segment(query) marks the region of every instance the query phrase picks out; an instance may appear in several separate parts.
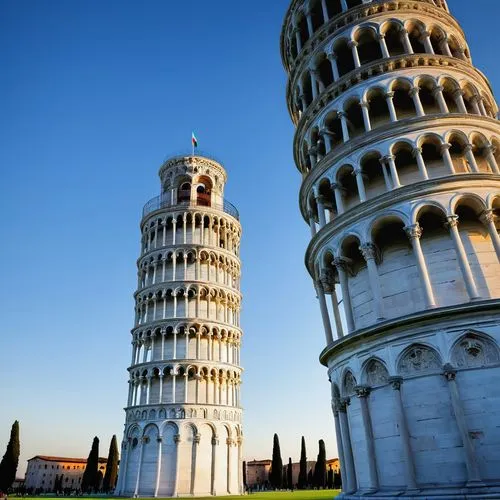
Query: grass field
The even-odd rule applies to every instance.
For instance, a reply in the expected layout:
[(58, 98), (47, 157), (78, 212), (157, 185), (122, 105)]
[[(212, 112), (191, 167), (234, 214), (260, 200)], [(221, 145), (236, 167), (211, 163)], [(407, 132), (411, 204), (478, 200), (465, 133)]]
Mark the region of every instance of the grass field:
[[(296, 490), (293, 492), (288, 491), (270, 492), (257, 492), (245, 495), (248, 500), (328, 500), (337, 496), (340, 492), (340, 490)], [(115, 497), (101, 497), (95, 496), (73, 497), (57, 497), (39, 496), (37, 497), (24, 497), (24, 500), (61, 500), (65, 498), (78, 498), (83, 500), (87, 499), (98, 500), (108, 500)], [(225, 496), (220, 498), (224, 500), (241, 500), (242, 496)], [(214, 500), (214, 497), (193, 497), (197, 500)], [(170, 499), (156, 499), (159, 500), (172, 500)], [(15, 496), (11, 495), (10, 498), (16, 498)]]

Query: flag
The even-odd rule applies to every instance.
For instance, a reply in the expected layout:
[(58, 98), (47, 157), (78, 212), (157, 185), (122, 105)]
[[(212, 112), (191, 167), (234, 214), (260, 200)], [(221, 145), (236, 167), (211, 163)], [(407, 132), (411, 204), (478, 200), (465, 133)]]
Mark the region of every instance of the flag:
[(192, 134), (192, 146), (195, 147), (193, 148), (198, 147), (198, 142), (196, 137), (193, 131)]

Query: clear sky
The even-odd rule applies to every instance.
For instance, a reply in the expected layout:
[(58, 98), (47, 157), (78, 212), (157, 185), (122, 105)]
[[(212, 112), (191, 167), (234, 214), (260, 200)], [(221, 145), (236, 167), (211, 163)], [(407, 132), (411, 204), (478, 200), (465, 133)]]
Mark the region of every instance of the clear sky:
[[(239, 208), (244, 232), (242, 247), (244, 310), (243, 387), (245, 458), (270, 458), (274, 431), (279, 434), (283, 459), (299, 460), (301, 434), (306, 437), (309, 459), (316, 459), (319, 438), (325, 439), (328, 457), (337, 456), (326, 369), (317, 360), (325, 341), (317, 301), (302, 261), (310, 233), (298, 210), (299, 175), (292, 160), (293, 129), (285, 103), (285, 75), (279, 55), (279, 35), (288, 0), (206, 1), (0, 0), (0, 283), (1, 324), (0, 337), (0, 456), (4, 452), (13, 420), (21, 420), (21, 475), (29, 458), (36, 454), (87, 456), (94, 434), (101, 438), (101, 455), (106, 455), (112, 433), (122, 438), (133, 321), (133, 299), (140, 234), (138, 229), (143, 203), (159, 193), (158, 168), (168, 155), (189, 151), (191, 131), (195, 130), (201, 148), (221, 159), (230, 175), (225, 196)], [(472, 1), (450, 0), (450, 6), (467, 33), (473, 59), (498, 89), (500, 76), (498, 65), (500, 3), (495, 0)]]

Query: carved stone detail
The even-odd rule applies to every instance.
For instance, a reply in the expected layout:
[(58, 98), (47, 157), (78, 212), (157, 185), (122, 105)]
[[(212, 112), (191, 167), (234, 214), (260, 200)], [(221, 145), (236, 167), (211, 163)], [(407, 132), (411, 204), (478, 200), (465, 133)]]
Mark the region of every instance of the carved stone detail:
[(375, 386), (384, 385), (388, 383), (389, 376), (387, 370), (381, 362), (377, 360), (373, 359), (368, 362), (365, 369), (366, 373), (366, 381), (369, 386)]
[(407, 375), (420, 372), (424, 372), (437, 371), (441, 369), (441, 364), (438, 355), (432, 349), (419, 345), (414, 345), (404, 355), (399, 364), (399, 372)]
[(347, 395), (351, 395), (355, 394), (355, 389), (357, 385), (356, 379), (355, 378), (353, 374), (349, 371), (345, 374), (344, 379), (344, 393)]
[(457, 343), (453, 349), (451, 358), (455, 366), (459, 368), (471, 368), (485, 366), (499, 362), (500, 358), (498, 350), (492, 342), (471, 332), (468, 334)]

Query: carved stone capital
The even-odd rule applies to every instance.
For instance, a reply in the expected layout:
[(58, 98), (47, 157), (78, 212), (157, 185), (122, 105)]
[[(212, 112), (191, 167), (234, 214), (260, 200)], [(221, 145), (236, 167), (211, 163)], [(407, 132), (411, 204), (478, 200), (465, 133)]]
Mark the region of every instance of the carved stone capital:
[(409, 90), (409, 94), (412, 98), (413, 97), (419, 93), (420, 89), (418, 86), (414, 86)]
[(452, 215), (447, 217), (447, 223), (444, 225), (448, 228), (451, 228), (459, 226), (458, 225), (458, 216), (456, 215)]
[(445, 151), (450, 149), (451, 148), (451, 144), (449, 143), (444, 143), (440, 145), (440, 150), (441, 154)]
[(201, 439), (201, 434), (197, 433), (197, 435), (196, 433), (193, 439), (194, 444), (199, 444)]
[(422, 155), (422, 148), (420, 147), (416, 147), (412, 149), (412, 155), (415, 159), (418, 155)]
[(432, 95), (435, 96), (436, 96), (436, 94), (440, 93), (444, 90), (443, 86), (439, 85), (436, 85), (432, 90)]
[(360, 398), (368, 397), (371, 391), (371, 388), (367, 386), (359, 385), (355, 387), (355, 392), (357, 397)]
[(212, 437), (211, 443), (213, 446), (217, 446), (219, 444), (219, 440), (218, 436), (213, 436), (215, 437)]
[(386, 99), (392, 99), (394, 97), (395, 93), (394, 91), (390, 91), (385, 94)]
[(400, 390), (401, 386), (403, 382), (403, 378), (398, 376), (391, 376), (393, 377), (389, 377), (388, 382), (391, 384), (393, 389), (396, 390)]
[(490, 209), (482, 212), (480, 216), (480, 220), (483, 224), (487, 225), (495, 221), (495, 216), (493, 212), (494, 211)]
[(354, 41), (355, 40), (350, 40), (347, 44), (347, 45), (349, 48), (356, 47), (358, 46), (358, 42)]
[(456, 369), (450, 364), (448, 363), (443, 366), (443, 374), (449, 382), (455, 380), (456, 376)]
[(350, 259), (348, 259), (344, 257), (336, 257), (333, 259), (333, 263), (336, 268), (339, 268), (344, 271), (349, 273), (351, 272), (350, 267)]
[(362, 245), (361, 246), (360, 244), (359, 249), (365, 261), (372, 260), (378, 260), (378, 251), (376, 247), (373, 243), (367, 243)]
[(404, 229), (407, 235), (410, 240), (418, 239), (422, 236), (423, 230), (419, 224), (418, 225), (418, 221), (415, 225), (405, 226)]
[(176, 434), (175, 436), (174, 434), (174, 442), (177, 446), (181, 441), (181, 437), (180, 434)]

